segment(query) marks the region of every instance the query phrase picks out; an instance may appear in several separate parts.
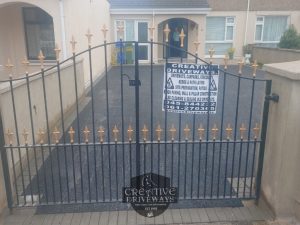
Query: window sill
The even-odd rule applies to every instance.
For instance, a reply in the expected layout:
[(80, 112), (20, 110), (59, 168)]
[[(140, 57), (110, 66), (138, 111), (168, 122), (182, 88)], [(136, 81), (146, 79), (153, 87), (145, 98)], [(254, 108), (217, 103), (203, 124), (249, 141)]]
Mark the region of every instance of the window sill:
[[(48, 60), (44, 61), (44, 66), (51, 66), (56, 65), (56, 60)], [(41, 64), (39, 60), (29, 60), (30, 66), (40, 66), (40, 64)]]

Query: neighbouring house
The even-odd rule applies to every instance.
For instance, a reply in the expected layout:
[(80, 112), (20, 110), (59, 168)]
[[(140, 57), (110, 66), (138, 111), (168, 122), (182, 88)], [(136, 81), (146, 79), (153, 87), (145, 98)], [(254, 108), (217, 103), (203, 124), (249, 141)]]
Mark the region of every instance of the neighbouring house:
[[(224, 57), (230, 47), (235, 48), (235, 57), (243, 57), (243, 46), (249, 44), (276, 47), (279, 42), (282, 35), (291, 23), (300, 31), (300, 2), (297, 0), (277, 1), (271, 0), (266, 1), (256, 0), (192, 0), (188, 1), (174, 0), (158, 1), (160, 0), (110, 0), (111, 5), (110, 10), (112, 25), (114, 29), (112, 37), (115, 42), (121, 37), (126, 41), (145, 41), (149, 39), (148, 33), (146, 32), (149, 27), (155, 27), (154, 41), (164, 42), (165, 40), (163, 29), (167, 23), (171, 30), (169, 40), (170, 44), (173, 44), (172, 36), (176, 29), (183, 29), (186, 35), (184, 49), (193, 53), (195, 52), (194, 42), (199, 42), (200, 44), (198, 51), (199, 56), (204, 57), (208, 57), (208, 52), (210, 48), (215, 48), (215, 57)], [(166, 56), (171, 57), (178, 57), (178, 52), (159, 47), (153, 51), (155, 59), (162, 59)], [(145, 44), (141, 44), (140, 49), (140, 59), (144, 61), (149, 61), (149, 45)], [(119, 25), (125, 28), (124, 34), (118, 34), (117, 29)]]

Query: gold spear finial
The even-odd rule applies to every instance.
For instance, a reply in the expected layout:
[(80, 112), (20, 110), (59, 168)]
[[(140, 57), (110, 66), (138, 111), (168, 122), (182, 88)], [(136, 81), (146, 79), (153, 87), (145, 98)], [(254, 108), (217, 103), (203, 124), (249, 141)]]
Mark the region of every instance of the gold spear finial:
[(133, 131), (132, 127), (130, 123), (127, 131), (129, 143), (130, 141), (131, 143), (133, 136), (134, 129)]
[(56, 44), (55, 49), (54, 49), (56, 57), (56, 61), (59, 61), (60, 54), (61, 50), (58, 45), (59, 44)]
[(195, 48), (195, 52), (197, 55), (199, 47), (200, 46), (200, 42), (198, 41), (196, 41), (193, 43)]
[(39, 129), (38, 136), (39, 134), (39, 141), (41, 145), (45, 143), (44, 142), (45, 133), (43, 129)]
[(176, 129), (173, 123), (170, 130), (171, 136), (171, 140), (174, 141), (175, 139), (176, 131)]
[(152, 26), (148, 28), (150, 35), (150, 40), (153, 40), (154, 38), (154, 33), (155, 27), (153, 23)]
[(89, 141), (89, 137), (90, 131), (88, 127), (86, 125), (85, 128), (83, 131), (83, 132), (85, 139), (85, 143), (88, 143)]
[(230, 140), (232, 136), (232, 133), (233, 129), (232, 129), (230, 124), (229, 123), (226, 129), (227, 139)]
[(119, 141), (118, 140), (118, 135), (119, 131), (116, 125), (115, 125), (113, 129), (113, 134), (115, 142)]
[(213, 140), (216, 140), (217, 134), (219, 130), (220, 129), (218, 129), (216, 124), (215, 123), (213, 129), (212, 127), (212, 132)]
[(88, 42), (89, 48), (91, 46), (91, 42), (93, 34), (91, 32), (89, 28), (86, 34), (87, 40), (88, 38)]
[(168, 24), (166, 24), (164, 29), (165, 37), (165, 42), (168, 43), (169, 41), (169, 35), (171, 31)]
[(13, 137), (14, 133), (9, 129), (8, 129), (6, 134), (8, 141), (9, 145), (12, 145), (13, 143)]
[(13, 70), (14, 65), (12, 64), (10, 58), (7, 59), (7, 64), (5, 66), (9, 72), (10, 78), (12, 76)]
[(28, 73), (28, 68), (30, 63), (27, 59), (25, 56), (22, 62), (22, 66), (23, 64), (26, 73)]
[(244, 139), (245, 133), (247, 130), (244, 123), (243, 122), (240, 128), (240, 134), (242, 141)]
[(161, 136), (163, 129), (162, 131), (161, 127), (159, 123), (156, 130), (157, 136), (157, 141), (160, 142), (161, 140)]
[(44, 64), (45, 56), (44, 57), (43, 53), (41, 49), (38, 56), (38, 58), (40, 62), (42, 70), (44, 68)]
[(256, 73), (258, 68), (257, 60), (254, 60), (254, 62), (252, 66), (253, 70), (253, 77), (256, 77)]
[(184, 127), (185, 140), (188, 141), (189, 139), (190, 133), (190, 129), (187, 123), (185, 129)]
[(60, 132), (57, 127), (55, 127), (53, 133), (54, 140), (57, 145), (59, 142), (59, 138)]
[(182, 28), (180, 35), (179, 35), (181, 43), (180, 47), (184, 48), (182, 47), (184, 47), (184, 39), (186, 36), (184, 32), (184, 29)]
[(25, 145), (28, 145), (28, 137), (29, 133), (28, 132), (24, 127), (23, 131), (22, 135), (23, 135)]
[(147, 140), (148, 131), (149, 131), (147, 128), (146, 124), (144, 124), (144, 126), (142, 130), (143, 135), (143, 139), (145, 143)]
[(242, 59), (238, 62), (239, 67), (239, 71), (238, 72), (240, 76), (242, 74), (242, 70), (244, 65), (244, 60)]
[(103, 143), (104, 141), (105, 130), (104, 129), (101, 125), (100, 128), (98, 130), (98, 134), (100, 143)]
[(68, 131), (70, 138), (70, 143), (73, 144), (74, 143), (74, 139), (75, 131), (72, 126), (71, 128), (70, 126), (69, 133)]
[(258, 123), (256, 123), (255, 127), (253, 128), (254, 136), (255, 141), (257, 138), (258, 138), (260, 130)]
[(200, 124), (200, 127), (198, 129), (199, 140), (202, 141), (203, 138), (205, 133), (205, 129), (204, 129), (202, 124)]
[(228, 69), (228, 65), (229, 59), (228, 55), (226, 54), (224, 58), (224, 69), (227, 70)]
[(72, 38), (70, 42), (72, 47), (72, 53), (75, 54), (76, 48), (77, 41), (76, 43), (75, 39), (73, 35)]
[(102, 29), (101, 30), (103, 34), (104, 40), (105, 41), (107, 37), (108, 28), (107, 28), (106, 24), (103, 24)]

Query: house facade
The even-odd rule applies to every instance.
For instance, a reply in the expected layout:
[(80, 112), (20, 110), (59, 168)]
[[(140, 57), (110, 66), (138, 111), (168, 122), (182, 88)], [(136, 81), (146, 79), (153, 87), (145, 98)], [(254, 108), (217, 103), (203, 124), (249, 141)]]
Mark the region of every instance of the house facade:
[[(79, 0), (28, 0), (18, 1), (0, 0), (0, 77), (5, 80), (8, 76), (5, 66), (9, 57), (14, 66), (13, 73), (20, 76), (25, 72), (21, 63), (25, 57), (30, 61), (29, 72), (38, 71), (40, 66), (37, 57), (41, 49), (46, 57), (46, 66), (55, 65), (55, 54), (53, 50), (57, 44), (62, 49), (61, 60), (72, 56), (70, 41), (73, 35), (77, 43), (76, 52), (87, 49), (88, 45), (86, 35), (88, 27), (93, 34), (92, 45), (103, 43), (104, 39), (101, 30), (103, 23), (107, 25), (110, 31), (107, 37), (108, 41), (132, 41), (146, 42), (153, 38), (153, 42), (167, 42), (163, 30), (167, 23), (171, 31), (168, 40), (170, 44), (175, 45), (174, 38), (174, 32), (183, 30), (186, 36), (184, 42), (184, 50), (195, 54), (195, 42), (200, 43), (197, 53), (201, 58), (208, 57), (208, 49), (215, 48), (215, 57), (224, 57), (230, 47), (235, 49), (234, 58), (243, 58), (243, 46), (250, 44), (254, 44), (273, 47), (277, 45), (284, 31), (292, 24), (300, 31), (300, 2), (296, 0), (288, 0), (284, 1), (274, 0), (261, 1), (257, 0), (191, 0), (187, 1), (175, 0), (162, 1), (156, 0), (92, 0), (83, 2)], [(159, 45), (154, 47), (154, 61), (159, 61), (167, 56), (173, 58), (179, 57), (178, 52)], [(140, 43), (140, 61), (146, 63), (150, 61), (150, 45), (146, 43)], [(98, 76), (104, 68), (103, 64), (92, 62), (97, 69), (93, 72)], [(85, 78), (87, 83), (89, 78), (87, 60), (87, 56), (83, 56), (85, 60)], [(130, 54), (130, 45), (127, 59), (129, 64), (133, 59), (133, 53)], [(99, 52), (97, 58), (103, 62), (103, 54)], [(118, 27), (124, 27), (124, 31), (119, 31)], [(153, 34), (148, 30), (153, 27)], [(114, 48), (110, 52), (114, 53)]]
[[(184, 49), (195, 54), (195, 49), (194, 42), (200, 43), (197, 53), (201, 57), (208, 57), (208, 52), (210, 48), (214, 48), (215, 52), (215, 57), (224, 57), (230, 47), (235, 49), (235, 57), (239, 58), (243, 57), (243, 47), (249, 44), (254, 44), (263, 46), (276, 47), (284, 31), (292, 24), (300, 31), (300, 2), (296, 0), (281, 1), (237, 0), (227, 0), (223, 1), (215, 0), (182, 1), (178, 0), (163, 1), (132, 0), (128, 1), (112, 0), (110, 2), (111, 25), (114, 29), (112, 37), (115, 41), (119, 40), (120, 36), (117, 31), (119, 26), (125, 27), (124, 33), (120, 35), (124, 41), (144, 41), (149, 37), (142, 36), (149, 27), (155, 27), (154, 37), (154, 41), (165, 42), (163, 30), (167, 23), (171, 30), (168, 43), (173, 44), (173, 35), (176, 29), (182, 30), (183, 29), (186, 35)], [(175, 51), (170, 50), (166, 52), (159, 46), (155, 51), (154, 57), (158, 59), (163, 59), (166, 55), (169, 57), (178, 57)], [(147, 47), (143, 47), (141, 59), (145, 60), (149, 59), (149, 50)]]

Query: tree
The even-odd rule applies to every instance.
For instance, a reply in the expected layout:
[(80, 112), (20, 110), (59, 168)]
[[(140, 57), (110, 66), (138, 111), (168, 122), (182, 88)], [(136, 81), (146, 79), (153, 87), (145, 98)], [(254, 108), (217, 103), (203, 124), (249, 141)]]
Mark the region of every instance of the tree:
[(294, 49), (300, 49), (300, 36), (297, 32), (297, 31), (293, 25), (292, 24), (286, 32), (285, 32), (281, 38), (280, 42), (278, 46), (279, 48)]

